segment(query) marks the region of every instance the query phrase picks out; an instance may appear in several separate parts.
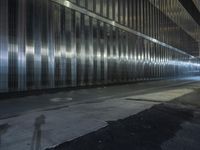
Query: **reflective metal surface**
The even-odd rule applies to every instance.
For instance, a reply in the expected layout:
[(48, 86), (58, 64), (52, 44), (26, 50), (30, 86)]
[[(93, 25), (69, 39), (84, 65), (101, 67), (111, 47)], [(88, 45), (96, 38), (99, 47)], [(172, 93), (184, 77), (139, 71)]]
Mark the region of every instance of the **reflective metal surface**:
[[(151, 3), (147, 0), (73, 0), (71, 2), (63, 0), (0, 0), (0, 92), (21, 91), (39, 89), (83, 86), (129, 82), (137, 80), (148, 80), (191, 75), (200, 69), (199, 61), (186, 52), (196, 47), (196, 41), (189, 36), (184, 30), (182, 30)], [(194, 47), (188, 46), (192, 44)]]

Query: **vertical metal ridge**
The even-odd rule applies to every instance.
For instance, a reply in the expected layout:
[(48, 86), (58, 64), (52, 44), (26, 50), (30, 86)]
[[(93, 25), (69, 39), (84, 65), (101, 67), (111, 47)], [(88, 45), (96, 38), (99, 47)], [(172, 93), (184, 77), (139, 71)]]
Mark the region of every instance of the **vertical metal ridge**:
[(137, 31), (122, 25), (114, 21), (99, 15), (86, 9), (79, 6), (67, 0), (49, 0), (55, 2), (62, 5), (66, 7), (74, 10), (91, 17), (106, 23), (116, 27), (123, 30), (131, 33), (141, 37), (148, 40), (152, 42), (163, 46), (167, 48), (169, 48), (180, 53), (185, 54), (191, 57), (193, 57), (193, 56), (179, 49), (167, 44), (160, 41), (154, 38)]

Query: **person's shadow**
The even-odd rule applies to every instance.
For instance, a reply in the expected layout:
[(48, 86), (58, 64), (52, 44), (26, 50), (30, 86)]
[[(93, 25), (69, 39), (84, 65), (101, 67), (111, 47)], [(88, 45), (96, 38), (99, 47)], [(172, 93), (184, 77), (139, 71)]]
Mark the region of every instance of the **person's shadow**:
[(7, 131), (9, 127), (9, 125), (7, 124), (4, 124), (0, 125), (0, 146), (1, 148), (2, 135), (4, 135)]
[(44, 126), (45, 122), (45, 116), (43, 115), (40, 116), (35, 119), (34, 127), (35, 126), (32, 140), (31, 145), (31, 150), (41, 150), (41, 140), (42, 132), (41, 128), (43, 124)]

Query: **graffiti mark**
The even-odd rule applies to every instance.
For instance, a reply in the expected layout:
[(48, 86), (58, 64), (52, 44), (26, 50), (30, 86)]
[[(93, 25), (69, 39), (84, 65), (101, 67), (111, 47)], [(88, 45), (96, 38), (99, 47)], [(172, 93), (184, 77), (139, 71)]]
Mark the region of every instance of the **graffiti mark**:
[(0, 126), (0, 146), (1, 148), (2, 136), (3, 135), (7, 132), (7, 131), (9, 127), (9, 125), (7, 124), (3, 124), (1, 125)]
[(34, 131), (32, 140), (31, 145), (31, 150), (41, 150), (41, 144), (42, 132), (41, 128), (43, 124), (44, 126), (45, 122), (45, 116), (43, 115), (40, 116), (35, 119), (34, 127)]

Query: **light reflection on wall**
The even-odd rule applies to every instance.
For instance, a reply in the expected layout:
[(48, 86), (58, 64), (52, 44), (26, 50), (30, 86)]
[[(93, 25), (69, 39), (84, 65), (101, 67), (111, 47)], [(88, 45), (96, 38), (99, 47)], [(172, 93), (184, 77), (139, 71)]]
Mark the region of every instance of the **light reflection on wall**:
[[(158, 40), (150, 41), (144, 39), (115, 26), (117, 20), (121, 20), (128, 26), (128, 18), (121, 14), (121, 11), (118, 19), (113, 16), (111, 17), (112, 13), (107, 13), (108, 17), (114, 18), (111, 25), (101, 21), (52, 2), (49, 0), (35, 0), (34, 5), (31, 1), (21, 0), (0, 0), (0, 92), (13, 91), (22, 91), (38, 89), (70, 87), (105, 84), (119, 83), (138, 80), (157, 79), (182, 76), (190, 76), (194, 72), (198, 71), (200, 67), (199, 60), (191, 57), (186, 54), (178, 52), (157, 44)], [(70, 8), (70, 3), (66, 1), (66, 6)], [(138, 16), (134, 16), (134, 21), (139, 19)], [(102, 9), (97, 9), (100, 14)], [(29, 11), (26, 15), (21, 15)], [(22, 9), (17, 8), (23, 6)]]

